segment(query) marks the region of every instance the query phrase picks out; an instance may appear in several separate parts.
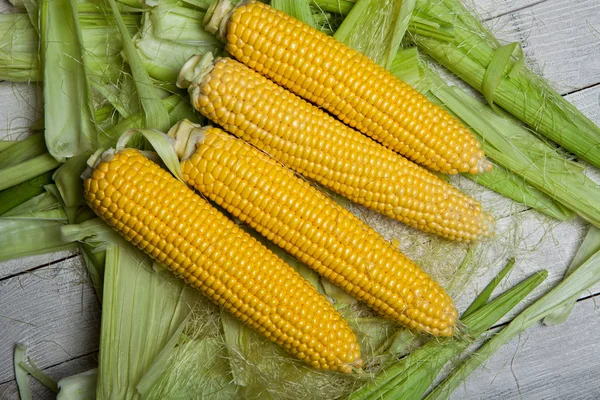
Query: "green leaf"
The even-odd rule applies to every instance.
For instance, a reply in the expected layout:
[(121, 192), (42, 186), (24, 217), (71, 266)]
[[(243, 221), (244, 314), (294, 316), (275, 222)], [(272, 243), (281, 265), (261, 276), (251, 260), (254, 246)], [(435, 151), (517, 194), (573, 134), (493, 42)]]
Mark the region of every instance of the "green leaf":
[(61, 164), (51, 155), (46, 153), (12, 166), (0, 170), (0, 190), (4, 190), (27, 181), (44, 173), (55, 169)]
[(500, 272), (486, 287), (476, 298), (467, 309), (463, 313), (461, 317), (465, 318), (480, 308), (487, 303), (493, 292), (498, 285), (504, 278), (512, 269), (514, 267), (515, 261), (514, 259), (510, 259), (505, 266)]
[(58, 160), (63, 161), (67, 158), (89, 151), (97, 145), (97, 133), (95, 129), (93, 105), (86, 73), (80, 27), (77, 15), (75, 0), (43, 0), (41, 4), (40, 17), (40, 29), (44, 79), (44, 103), (45, 131), (44, 135), (49, 153)]
[(108, 0), (109, 4), (120, 34), (123, 44), (123, 49), (129, 64), (135, 85), (144, 114), (144, 120), (143, 127), (164, 130), (169, 129), (169, 119), (168, 112), (161, 100), (154, 86), (134, 45), (115, 0)]

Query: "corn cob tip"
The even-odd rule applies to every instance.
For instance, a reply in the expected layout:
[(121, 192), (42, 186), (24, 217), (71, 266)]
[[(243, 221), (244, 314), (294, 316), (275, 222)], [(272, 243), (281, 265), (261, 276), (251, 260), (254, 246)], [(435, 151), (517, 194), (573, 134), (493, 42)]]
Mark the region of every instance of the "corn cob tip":
[(86, 169), (83, 172), (80, 177), (84, 180), (90, 178), (94, 170), (100, 163), (104, 162), (108, 162), (113, 159), (116, 150), (112, 148), (107, 150), (99, 149), (94, 152), (86, 161), (87, 165)]
[(196, 98), (200, 92), (199, 85), (203, 78), (213, 70), (214, 66), (214, 56), (210, 51), (202, 55), (198, 54), (193, 56), (188, 59), (180, 71), (176, 83), (177, 88), (188, 89), (191, 98)]
[(189, 158), (195, 151), (197, 143), (201, 142), (205, 139), (206, 135), (205, 133), (209, 126), (204, 127), (198, 124), (194, 124), (190, 120), (185, 119), (178, 122), (168, 131), (167, 135), (175, 140), (174, 145), (173, 146), (179, 160), (183, 161)]
[(233, 5), (231, 0), (216, 0), (211, 5), (206, 12), (204, 20), (204, 29), (208, 32), (214, 34), (220, 41), (226, 41), (228, 23), (235, 8), (248, 2), (247, 0), (242, 0), (235, 6)]
[(489, 172), (493, 169), (493, 164), (488, 160), (484, 158), (483, 158), (478, 161), (476, 165), (469, 170), (470, 175), (471, 174), (478, 174), (482, 173)]

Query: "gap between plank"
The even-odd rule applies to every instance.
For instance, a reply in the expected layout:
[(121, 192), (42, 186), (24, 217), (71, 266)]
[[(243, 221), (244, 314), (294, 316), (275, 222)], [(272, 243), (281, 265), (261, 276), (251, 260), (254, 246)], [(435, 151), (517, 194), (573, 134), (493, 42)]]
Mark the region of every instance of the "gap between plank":
[[(46, 371), (48, 370), (73, 361), (83, 358), (92, 356), (99, 353), (99, 352), (98, 348), (96, 350), (70, 358), (66, 360), (58, 362), (54, 364), (49, 365), (41, 369), (42, 371)], [(0, 382), (0, 385), (4, 385), (8, 383), (15, 382), (17, 381), (15, 379), (11, 379), (6, 381)], [(81, 372), (77, 372), (77, 373), (86, 372), (84, 371), (79, 371)], [(31, 379), (36, 379), (32, 377), (31, 377)]]
[(518, 8), (501, 13), (488, 18), (484, 18), (477, 12), (474, 13), (484, 22), (488, 22), (494, 19), (500, 18), (513, 13), (519, 12), (538, 5), (546, 2), (549, 0), (541, 0), (534, 3)]
[(44, 264), (30, 268), (20, 272), (5, 276), (5, 277), (0, 278), (0, 282), (12, 278), (28, 273), (38, 270), (45, 267), (51, 266), (55, 264), (63, 262), (80, 256), (80, 255), (81, 254), (77, 253), (55, 260), (54, 260)]

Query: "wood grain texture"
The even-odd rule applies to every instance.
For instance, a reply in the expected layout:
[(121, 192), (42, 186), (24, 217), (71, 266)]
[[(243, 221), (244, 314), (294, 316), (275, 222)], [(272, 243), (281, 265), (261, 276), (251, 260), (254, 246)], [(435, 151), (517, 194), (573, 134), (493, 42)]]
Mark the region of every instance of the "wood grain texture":
[(24, 83), (13, 83), (4, 81), (0, 81), (0, 139), (8, 140), (6, 139), (15, 140), (22, 139), (27, 136), (31, 124), (42, 116), (40, 89), (35, 86)]
[(597, 333), (600, 328), (600, 313), (594, 301), (587, 300), (578, 303), (569, 319), (565, 324), (555, 327), (534, 326), (504, 346), (486, 363), (472, 374), (464, 385), (456, 390), (450, 398), (454, 400), (475, 399), (499, 400), (520, 399), (571, 400), (596, 399), (600, 397), (600, 380), (598, 380), (598, 370), (600, 366), (600, 352)]
[(12, 358), (15, 343), (25, 343), (28, 347), (28, 353), (37, 363), (42, 368), (97, 351), (100, 325), (100, 308), (97, 299), (80, 258), (76, 257), (56, 264), (0, 281), (0, 384), (13, 379)]
[(599, 38), (600, 26), (600, 0), (554, 0), (544, 2), (486, 22), (497, 37), (507, 42), (520, 42), (532, 68), (546, 78), (559, 93), (568, 93), (597, 84), (600, 80), (600, 42)]
[(56, 262), (73, 256), (75, 253), (68, 250), (57, 252), (37, 255), (16, 259), (8, 260), (0, 262), (0, 281), (7, 277), (19, 274), (38, 267), (40, 266), (52, 264)]
[[(98, 359), (98, 355), (95, 353), (61, 363), (43, 370), (44, 372), (57, 381), (84, 371), (88, 371), (97, 367)], [(36, 400), (51, 400), (57, 398), (54, 393), (39, 383), (34, 379), (30, 379), (32, 396)], [(18, 390), (15, 380), (0, 384), (0, 400), (15, 400), (19, 399)]]
[(482, 19), (487, 20), (495, 18), (499, 16), (525, 9), (547, 1), (553, 1), (551, 0), (467, 0), (464, 2), (471, 10), (475, 10), (480, 15)]

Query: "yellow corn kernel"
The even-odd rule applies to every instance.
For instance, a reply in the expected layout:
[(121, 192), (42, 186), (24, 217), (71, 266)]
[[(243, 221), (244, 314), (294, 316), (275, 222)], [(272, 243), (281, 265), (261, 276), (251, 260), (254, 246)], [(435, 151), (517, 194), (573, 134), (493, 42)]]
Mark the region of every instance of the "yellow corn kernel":
[[(369, 136), (391, 149), (430, 169), (451, 174), (462, 172), (478, 173), (491, 168), (491, 164), (483, 159), (484, 155), (479, 143), (467, 128), (440, 107), (430, 102), (414, 89), (365, 56), (331, 37), (261, 2), (250, 1), (241, 4), (225, 15), (210, 9), (207, 29), (214, 31), (219, 27), (221, 36), (225, 39), (226, 49), (233, 57), (291, 91), (334, 114), (345, 123)], [(220, 0), (215, 3), (229, 3), (231, 0)]]
[[(195, 151), (181, 162), (182, 176), (187, 183), (307, 265), (353, 296), (369, 305), (382, 316), (396, 321), (410, 328), (438, 336), (452, 336), (457, 313), (451, 300), (444, 290), (416, 265), (371, 228), (348, 211), (274, 160), (250, 145), (216, 128), (200, 129)], [(176, 137), (180, 137), (178, 129), (174, 129)], [(188, 130), (196, 128), (188, 123)]]
[[(187, 76), (186, 80), (193, 104), (196, 109), (226, 130), (251, 143), (288, 167), (357, 203), (416, 228), (452, 240), (467, 242), (489, 235), (492, 221), (490, 216), (483, 212), (480, 204), (428, 171), (361, 134), (233, 59), (221, 58), (211, 64), (196, 68), (194, 58), (182, 69), (182, 75), (199, 73), (196, 77)], [(206, 57), (199, 63), (206, 64)]]
[[(126, 149), (118, 153), (110, 160), (101, 162), (84, 184), (84, 195), (89, 205), (104, 221), (153, 258), (164, 264), (177, 275), (210, 299), (271, 340), (286, 348), (289, 353), (318, 368), (348, 372), (361, 363), (358, 344), (355, 335), (333, 306), (293, 269), (187, 187), (136, 150)], [(286, 341), (289, 331), (298, 332), (293, 341)], [(122, 213), (109, 212), (114, 203)], [(305, 313), (306, 317), (299, 319), (300, 313)]]

